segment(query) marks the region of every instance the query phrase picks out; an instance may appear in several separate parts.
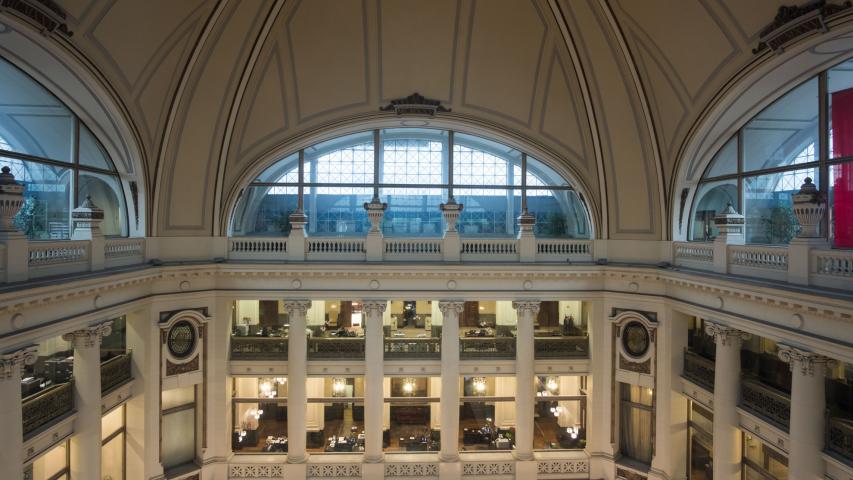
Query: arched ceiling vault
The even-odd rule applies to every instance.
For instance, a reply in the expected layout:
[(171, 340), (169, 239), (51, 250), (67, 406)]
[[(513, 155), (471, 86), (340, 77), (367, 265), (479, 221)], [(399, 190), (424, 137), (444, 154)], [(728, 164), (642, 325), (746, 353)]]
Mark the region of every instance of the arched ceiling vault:
[(761, 29), (772, 20), (781, 2), (777, 0), (473, 0), (147, 0), (60, 0), (74, 36), (62, 41), (111, 87), (134, 123), (142, 147), (149, 199), (149, 234), (167, 236), (220, 235), (227, 229), (227, 207), (249, 172), (272, 153), (353, 124), (388, 121), (394, 114), (378, 112), (380, 106), (416, 91), (451, 108), (447, 118), (475, 129), (493, 129), (501, 135), (521, 138), (536, 151), (563, 164), (587, 194), (602, 238), (659, 240), (669, 238), (668, 219), (674, 214), (671, 188), (682, 151), (703, 111), (742, 71), (767, 56), (752, 54)]

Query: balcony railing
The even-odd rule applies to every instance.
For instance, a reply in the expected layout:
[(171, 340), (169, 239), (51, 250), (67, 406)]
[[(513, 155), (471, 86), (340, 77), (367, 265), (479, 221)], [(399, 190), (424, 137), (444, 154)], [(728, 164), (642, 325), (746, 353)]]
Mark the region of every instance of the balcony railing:
[(63, 384), (56, 385), (24, 399), (22, 405), (23, 433), (25, 438), (29, 437), (41, 428), (73, 412), (73, 382), (68, 382)]
[(589, 340), (587, 336), (569, 336), (565, 337), (549, 337), (535, 338), (534, 343), (535, 359), (586, 358), (589, 356)]
[(109, 359), (102, 363), (100, 371), (101, 377), (101, 392), (104, 394), (125, 383), (132, 379), (131, 368), (131, 353), (129, 352)]
[(830, 417), (828, 421), (827, 428), (826, 450), (843, 458), (849, 463), (853, 463), (853, 420), (844, 418)]
[(364, 338), (310, 338), (308, 341), (308, 360), (364, 360), (365, 346)]
[(714, 389), (715, 362), (689, 350), (685, 349), (684, 354), (683, 377), (699, 386), (701, 386), (712, 393)]
[(267, 360), (278, 361), (287, 360), (288, 352), (288, 339), (281, 337), (245, 337), (231, 336), (231, 360)]
[(745, 409), (782, 429), (787, 432), (789, 427), (790, 411), (790, 396), (771, 387), (765, 385), (756, 380), (750, 379), (744, 379), (741, 383), (741, 407)]
[(384, 345), (384, 358), (387, 360), (429, 359), (440, 359), (441, 355), (440, 346), (440, 338), (430, 337), (426, 338), (385, 338)]
[(496, 337), (492, 338), (460, 338), (460, 359), (514, 359), (516, 352), (516, 339), (513, 337)]

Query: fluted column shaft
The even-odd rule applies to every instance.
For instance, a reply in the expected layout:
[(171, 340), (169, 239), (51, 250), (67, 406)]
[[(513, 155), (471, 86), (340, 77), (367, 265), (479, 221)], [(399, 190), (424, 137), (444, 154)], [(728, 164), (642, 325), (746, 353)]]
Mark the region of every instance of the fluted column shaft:
[(18, 479), (23, 478), (23, 438), (21, 384), (21, 373), (24, 365), (34, 363), (36, 359), (36, 347), (30, 347), (18, 351), (0, 356), (0, 406), (0, 423), (3, 427), (3, 448), (0, 448), (0, 478)]
[(713, 480), (741, 480), (741, 463), (742, 441), (737, 410), (740, 388), (740, 353), (742, 341), (749, 338), (749, 334), (733, 328), (706, 321), (706, 333), (714, 338), (716, 346), (716, 354), (714, 380), (714, 414), (713, 427), (714, 449), (713, 456), (714, 462)]
[(289, 318), (288, 357), (288, 420), (287, 424), (288, 434), (288, 452), (287, 459), (289, 463), (304, 463), (307, 459), (306, 447), (307, 381), (307, 349), (306, 316), (308, 310), (311, 306), (311, 300), (297, 300), (295, 301), (285, 301), (284, 306)]
[(824, 446), (825, 410), (826, 406), (825, 389), (825, 374), (835, 361), (821, 355), (784, 345), (779, 345), (779, 358), (790, 364), (792, 376), (789, 432), (790, 444), (788, 460), (789, 478), (801, 480), (821, 480), (825, 478), (825, 465), (821, 454)]
[(455, 462), (459, 460), (458, 448), (459, 426), (459, 315), (463, 310), (464, 302), (459, 301), (439, 302), (439, 308), (443, 315), (441, 345), (441, 389), (440, 396), (441, 414), (440, 418), (441, 440), (441, 446), (439, 458), (443, 462)]
[(74, 434), (71, 439), (70, 468), (72, 478), (83, 480), (101, 480), (101, 400), (100, 347), (102, 338), (112, 332), (112, 320), (95, 326), (89, 327), (63, 335), (63, 339), (72, 343), (74, 350), (73, 372), (74, 384), (74, 405), (77, 412)]
[(364, 394), (365, 406), (364, 416), (365, 426), (365, 462), (372, 463), (381, 461), (383, 457), (383, 445), (384, 393), (383, 384), (384, 374), (383, 370), (384, 360), (383, 314), (387, 306), (387, 301), (365, 301), (363, 306), (366, 316), (365, 345), (365, 390)]
[(540, 307), (540, 301), (515, 301), (513, 307), (517, 313), (516, 364), (516, 408), (515, 455), (518, 460), (530, 460), (534, 458), (533, 452), (534, 408), (535, 385), (534, 380), (534, 363), (535, 359), (534, 350), (534, 322)]

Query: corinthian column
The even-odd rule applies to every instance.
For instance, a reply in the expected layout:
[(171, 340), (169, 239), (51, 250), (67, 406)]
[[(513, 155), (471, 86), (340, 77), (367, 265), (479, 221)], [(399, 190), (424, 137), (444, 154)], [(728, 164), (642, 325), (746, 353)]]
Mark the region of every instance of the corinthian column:
[(517, 459), (522, 461), (533, 460), (533, 424), (535, 387), (534, 378), (534, 323), (540, 307), (540, 301), (514, 301), (513, 306), (517, 313), (516, 366), (516, 447), (515, 454)]
[(825, 419), (824, 414), (826, 406), (825, 397), (825, 374), (835, 361), (827, 357), (786, 345), (779, 345), (779, 358), (790, 365), (792, 376), (789, 435), (790, 443), (788, 460), (789, 478), (801, 480), (824, 480), (825, 465), (821, 455), (823, 448)]
[(713, 431), (714, 445), (714, 463), (713, 480), (741, 480), (741, 433), (739, 427), (739, 415), (736, 409), (739, 400), (740, 382), (740, 351), (742, 341), (749, 339), (751, 334), (719, 324), (706, 321), (705, 333), (714, 338), (716, 346), (713, 405), (714, 409)]
[(100, 347), (102, 338), (112, 332), (112, 320), (62, 335), (63, 339), (71, 342), (74, 349), (73, 374), (74, 382), (74, 405), (78, 415), (75, 421), (75, 432), (71, 439), (71, 456), (70, 461), (71, 476), (76, 479), (87, 480), (99, 480), (101, 476), (101, 387), (100, 364)]
[(287, 462), (292, 463), (303, 463), (307, 460), (306, 447), (307, 379), (307, 349), (306, 316), (308, 310), (311, 306), (311, 300), (284, 301), (284, 307), (289, 319), (288, 352), (288, 393), (287, 410), (288, 449)]
[(365, 429), (365, 450), (364, 461), (368, 463), (380, 462), (383, 457), (382, 447), (384, 410), (383, 365), (384, 346), (383, 341), (383, 314), (387, 306), (387, 301), (368, 300), (364, 302), (363, 309), (366, 315), (365, 344), (365, 390), (364, 395), (365, 409), (364, 413)]
[(4, 439), (3, 446), (0, 450), (0, 478), (17, 479), (23, 478), (23, 469), (22, 462), (24, 457), (23, 444), (21, 381), (21, 374), (23, 365), (32, 365), (36, 359), (37, 347), (33, 346), (0, 356), (0, 405), (4, 405), (0, 410), (0, 425), (3, 425)]
[(441, 346), (441, 382), (440, 403), (441, 407), (440, 426), (441, 430), (440, 453), (439, 457), (442, 462), (457, 462), (459, 458), (458, 452), (459, 418), (459, 315), (464, 310), (464, 301), (440, 301), (439, 308), (443, 317), (442, 323)]

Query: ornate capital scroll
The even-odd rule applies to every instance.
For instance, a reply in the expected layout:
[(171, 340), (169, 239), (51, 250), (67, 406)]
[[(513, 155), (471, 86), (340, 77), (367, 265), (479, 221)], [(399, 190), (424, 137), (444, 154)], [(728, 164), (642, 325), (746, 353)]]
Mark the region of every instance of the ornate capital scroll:
[(31, 365), (35, 363), (37, 355), (37, 346), (31, 346), (8, 354), (0, 355), (0, 380), (9, 380), (20, 381), (20, 369), (17, 378), (13, 378), (15, 372), (15, 368), (24, 365)]
[(310, 300), (293, 300), (289, 301), (285, 301), (284, 306), (285, 312), (289, 315), (301, 314), (304, 317), (309, 309), (310, 309), (312, 304)]
[(73, 348), (92, 348), (100, 346), (102, 338), (109, 335), (112, 331), (113, 320), (110, 320), (105, 322), (61, 335), (63, 339), (72, 343)]
[(780, 344), (778, 354), (779, 358), (784, 362), (789, 363), (792, 373), (796, 365), (803, 376), (814, 376), (818, 367), (823, 367), (821, 374), (823, 374), (835, 364), (835, 360), (825, 356), (786, 345)]
[(365, 314), (369, 317), (373, 315), (381, 316), (385, 311), (387, 307), (387, 301), (377, 300), (365, 300), (363, 303), (363, 310)]
[(720, 324), (712, 322), (706, 320), (705, 333), (714, 338), (716, 344), (724, 346), (739, 346), (741, 342), (751, 338), (751, 334), (737, 329)]
[(513, 301), (512, 304), (513, 309), (515, 309), (519, 315), (523, 315), (524, 313), (528, 312), (532, 315), (536, 315), (539, 311), (541, 302), (539, 301), (527, 300), (521, 301)]
[(444, 316), (448, 316), (451, 312), (455, 313), (455, 317), (458, 317), (463, 312), (464, 308), (464, 301), (439, 301), (439, 309)]

